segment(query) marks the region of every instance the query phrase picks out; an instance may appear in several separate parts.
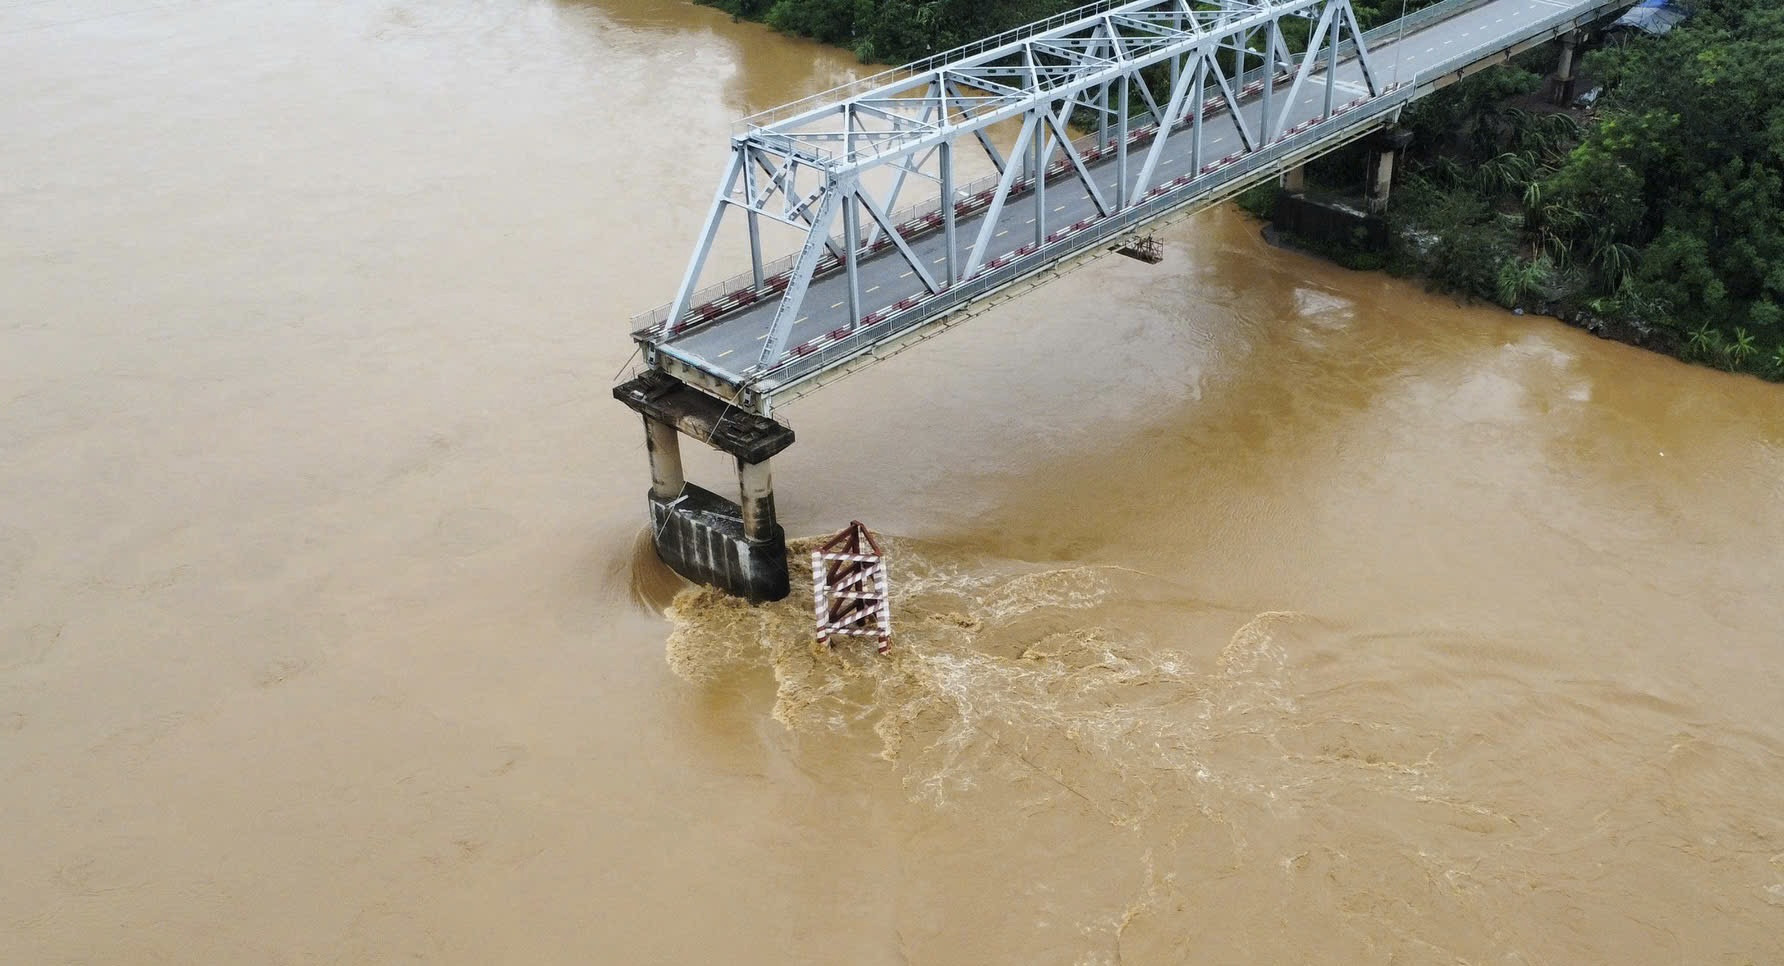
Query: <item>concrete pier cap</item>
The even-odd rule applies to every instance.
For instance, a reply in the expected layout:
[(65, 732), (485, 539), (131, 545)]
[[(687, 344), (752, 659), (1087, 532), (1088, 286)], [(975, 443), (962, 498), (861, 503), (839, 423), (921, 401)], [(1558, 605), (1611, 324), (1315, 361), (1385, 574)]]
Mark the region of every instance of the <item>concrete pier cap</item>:
[[(770, 459), (794, 443), (794, 431), (770, 418), (732, 406), (654, 368), (614, 388), (614, 397), (644, 417), (652, 480), (648, 501), (654, 548), (659, 558), (685, 578), (758, 603), (784, 599), (790, 592), (785, 536), (775, 517)], [(737, 464), (739, 500), (732, 501), (684, 480), (679, 447), (683, 435), (733, 456)]]

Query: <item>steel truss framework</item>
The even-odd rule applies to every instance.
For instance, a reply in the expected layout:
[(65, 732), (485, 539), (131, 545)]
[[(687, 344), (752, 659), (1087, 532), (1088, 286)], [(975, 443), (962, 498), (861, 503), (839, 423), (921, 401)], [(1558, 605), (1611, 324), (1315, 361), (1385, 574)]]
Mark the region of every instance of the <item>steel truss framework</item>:
[[(865, 323), (857, 271), (864, 257), (895, 248), (920, 286), (909, 302), (944, 291), (996, 266), (986, 260), (991, 235), (1007, 205), (1032, 205), (1035, 249), (1054, 241), (1068, 226), (1048, 224), (1047, 179), (1074, 178), (1091, 197), (1099, 219), (1117, 214), (1159, 192), (1159, 162), (1167, 141), (1189, 139), (1190, 172), (1204, 171), (1203, 122), (1225, 113), (1238, 130), (1242, 155), (1261, 150), (1289, 132), (1289, 111), (1311, 84), (1323, 87), (1323, 120), (1336, 110), (1339, 56), (1356, 56), (1369, 98), (1384, 92), (1349, 0), (1144, 0), (1112, 7), (977, 53), (909, 73), (897, 82), (751, 128), (733, 139), (729, 164), (674, 302), (653, 338), (668, 337), (716, 316), (712, 308), (689, 312), (726, 217), (741, 214), (748, 223), (752, 292), (778, 292), (779, 302), (750, 374), (766, 374), (786, 358), (788, 337), (814, 275), (837, 270), (847, 273), (846, 308), (838, 333), (851, 332)], [(762, 218), (791, 227), (805, 236), (791, 265), (773, 273), (763, 260)], [(963, 198), (958, 175), (967, 152), (978, 152), (997, 174), (994, 188)], [(943, 264), (925, 264), (911, 248), (911, 237), (936, 230), (945, 235)], [(892, 214), (915, 182), (924, 184), (930, 210), (900, 223)], [(971, 247), (957, 245), (957, 221), (963, 214), (984, 212)], [(1067, 124), (1093, 117), (1094, 136), (1073, 143)], [(1113, 191), (1089, 169), (1092, 160), (1114, 166)], [(990, 129), (1006, 123), (1017, 130), (1006, 154)]]
[(884, 552), (870, 531), (858, 521), (852, 521), (846, 529), (811, 553), (817, 640), (821, 644), (832, 644), (831, 638), (836, 636), (877, 637), (879, 654), (888, 653), (891, 636), (890, 597)]

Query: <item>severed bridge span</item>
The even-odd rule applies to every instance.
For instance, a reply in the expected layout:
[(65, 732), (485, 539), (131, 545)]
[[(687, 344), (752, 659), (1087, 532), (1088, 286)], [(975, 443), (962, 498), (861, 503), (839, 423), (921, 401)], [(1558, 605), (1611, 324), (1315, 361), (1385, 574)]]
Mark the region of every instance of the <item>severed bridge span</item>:
[[(1357, 140), (1374, 137), (1369, 192), (1372, 206), (1385, 202), (1391, 182), (1398, 115), (1414, 99), (1542, 43), (1561, 41), (1558, 76), (1568, 81), (1581, 32), (1634, 0), (1445, 0), (1383, 27), (1362, 31), (1349, 0), (1141, 0), (1098, 3), (748, 118), (733, 134), (714, 201), (672, 302), (633, 321), (646, 368), (614, 389), (615, 397), (643, 415), (651, 465), (650, 514), (657, 554), (682, 575), (758, 601), (784, 598), (789, 589), (784, 533), (776, 522), (769, 460), (793, 442), (793, 430), (773, 418), (774, 408), (956, 324), (991, 296), (1053, 277), (1049, 271), (1116, 249), (1133, 250), (1140, 231), (1201, 209), (1269, 178), (1297, 183), (1304, 162)], [(740, 499), (733, 501), (684, 480), (679, 447), (683, 434), (728, 453), (737, 460)], [(711, 283), (718, 267), (743, 273)]]

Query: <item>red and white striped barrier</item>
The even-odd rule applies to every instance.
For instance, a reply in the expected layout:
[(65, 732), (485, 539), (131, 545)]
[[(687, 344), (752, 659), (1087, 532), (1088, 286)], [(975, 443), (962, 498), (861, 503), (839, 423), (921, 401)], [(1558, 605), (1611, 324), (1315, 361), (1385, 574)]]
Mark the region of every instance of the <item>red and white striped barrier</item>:
[(891, 630), (889, 583), (883, 552), (871, 533), (859, 521), (852, 521), (849, 527), (812, 552), (812, 566), (815, 628), (818, 643), (832, 646), (831, 637), (846, 636), (878, 638), (878, 653), (886, 654), (890, 648)]

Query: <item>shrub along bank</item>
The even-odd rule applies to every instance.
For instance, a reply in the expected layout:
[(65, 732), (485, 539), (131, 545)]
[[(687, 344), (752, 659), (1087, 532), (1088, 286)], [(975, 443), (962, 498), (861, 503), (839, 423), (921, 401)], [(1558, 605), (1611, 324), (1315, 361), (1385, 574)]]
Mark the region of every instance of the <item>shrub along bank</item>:
[[(1539, 51), (1523, 62), (1485, 72), (1413, 105), (1404, 121), (1415, 133), (1388, 213), (1394, 242), (1386, 257), (1392, 271), (1421, 276), (1446, 290), (1573, 319), (1593, 329), (1721, 368), (1784, 381), (1784, 107), (1784, 0), (1699, 0), (1693, 18), (1663, 37), (1633, 35), (1587, 57), (1586, 74), (1605, 87), (1591, 114), (1544, 108), (1536, 96), (1552, 55)], [(1359, 155), (1340, 153), (1312, 166), (1311, 180), (1353, 190), (1364, 163)], [(1253, 212), (1267, 212), (1273, 188), (1243, 200)]]

